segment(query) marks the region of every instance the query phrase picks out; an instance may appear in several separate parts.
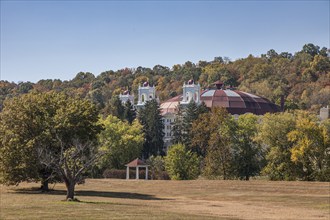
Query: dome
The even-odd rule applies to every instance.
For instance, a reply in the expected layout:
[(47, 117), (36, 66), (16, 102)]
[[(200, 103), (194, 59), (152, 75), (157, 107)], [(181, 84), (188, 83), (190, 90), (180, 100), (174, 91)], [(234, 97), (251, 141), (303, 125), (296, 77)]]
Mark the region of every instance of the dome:
[(194, 83), (193, 79), (191, 79), (188, 81), (188, 85), (192, 85)]
[(211, 108), (212, 107), (222, 107), (226, 108), (229, 113), (233, 114), (237, 114), (252, 113), (258, 115), (262, 115), (268, 112), (270, 113), (279, 112), (279, 107), (265, 98), (260, 97), (249, 93), (235, 90), (209, 89), (211, 90), (206, 90), (202, 92), (201, 97), (201, 101), (205, 103), (207, 107)]

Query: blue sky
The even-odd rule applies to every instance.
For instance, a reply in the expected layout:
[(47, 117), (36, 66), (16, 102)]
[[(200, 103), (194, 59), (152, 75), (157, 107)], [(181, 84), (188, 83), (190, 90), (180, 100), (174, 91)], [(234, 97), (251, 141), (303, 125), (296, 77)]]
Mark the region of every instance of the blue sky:
[(187, 61), (212, 60), (217, 56), (227, 56), (233, 60), (246, 57), (250, 54), (257, 56), (271, 49), (281, 52), (286, 51), (293, 53), (300, 50), (304, 44), (311, 43), (329, 48), (330, 29), (329, 24), (329, 1), (195, 1), (8, 1), (1, 0), (1, 80), (36, 82), (41, 79), (58, 79), (65, 80), (72, 79), (79, 71), (92, 72), (95, 76), (106, 70), (118, 70), (126, 67), (133, 68), (142, 66), (151, 68), (158, 64), (171, 67), (175, 64), (182, 64)]

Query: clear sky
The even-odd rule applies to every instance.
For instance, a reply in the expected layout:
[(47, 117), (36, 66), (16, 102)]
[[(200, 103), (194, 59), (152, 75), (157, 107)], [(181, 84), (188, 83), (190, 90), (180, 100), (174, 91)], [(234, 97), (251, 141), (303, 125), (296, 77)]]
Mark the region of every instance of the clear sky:
[(41, 79), (59, 79), (63, 80), (72, 79), (79, 71), (92, 72), (95, 76), (106, 70), (118, 70), (126, 67), (135, 68), (139, 66), (152, 67), (158, 64), (171, 67), (175, 64), (182, 64), (187, 61), (197, 62), (201, 60), (211, 61), (215, 56), (226, 56), (233, 60), (246, 57), (250, 54), (257, 56), (271, 49), (281, 52), (285, 51), (293, 53), (300, 50), (304, 44), (311, 43), (329, 48), (330, 29), (329, 24), (329, 0), (321, 1), (314, 0), (308, 1), (153, 1), (7, 1), (1, 0), (1, 80), (36, 82)]

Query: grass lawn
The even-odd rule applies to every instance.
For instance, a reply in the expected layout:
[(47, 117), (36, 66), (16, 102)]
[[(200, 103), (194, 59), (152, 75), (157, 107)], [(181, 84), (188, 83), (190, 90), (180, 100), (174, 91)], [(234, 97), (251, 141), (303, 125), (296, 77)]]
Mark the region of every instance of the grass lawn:
[(39, 184), (31, 183), (24, 183), (16, 187), (1, 186), (0, 219), (302, 219), (310, 220), (315, 219), (330, 220), (330, 183), (310, 182), (274, 182), (257, 180), (249, 181), (227, 181), (213, 180), (179, 181), (112, 180), (104, 179), (88, 179), (85, 184), (76, 186), (76, 197), (82, 202), (70, 202), (62, 201), (65, 197), (65, 188), (63, 184), (56, 184), (54, 190), (48, 193), (42, 193), (36, 190)]

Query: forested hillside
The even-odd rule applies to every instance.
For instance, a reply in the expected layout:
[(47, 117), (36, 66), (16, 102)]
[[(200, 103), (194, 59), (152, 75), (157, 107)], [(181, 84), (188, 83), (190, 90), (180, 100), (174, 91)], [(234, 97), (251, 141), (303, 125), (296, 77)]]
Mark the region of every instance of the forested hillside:
[(251, 56), (234, 61), (230, 61), (227, 57), (215, 57), (213, 61), (201, 61), (194, 63), (188, 61), (183, 64), (177, 64), (172, 67), (157, 65), (152, 68), (145, 67), (127, 68), (115, 71), (111, 70), (106, 71), (96, 76), (88, 72), (79, 72), (72, 80), (66, 81), (47, 79), (42, 79), (36, 83), (26, 82), (17, 83), (0, 80), (0, 109), (2, 109), (2, 103), (8, 97), (12, 97), (21, 94), (35, 91), (46, 92), (53, 90), (58, 91), (64, 91), (70, 95), (74, 95), (91, 100), (97, 105), (101, 112), (106, 113), (110, 111), (112, 95), (116, 95), (125, 90), (130, 90), (135, 94), (140, 83), (147, 81), (156, 86), (158, 95), (161, 101), (168, 99), (182, 93), (182, 88), (183, 82), (192, 79), (199, 82), (202, 88), (206, 88), (213, 82), (219, 79), (224, 82), (226, 86), (233, 86), (240, 90), (265, 97), (279, 104), (281, 97), (284, 97), (286, 109), (304, 109), (317, 112), (321, 106), (330, 105), (330, 65), (329, 50), (324, 47), (321, 48), (313, 44), (305, 44), (302, 49), (294, 54), (286, 52), (278, 52), (271, 50), (257, 57)]

